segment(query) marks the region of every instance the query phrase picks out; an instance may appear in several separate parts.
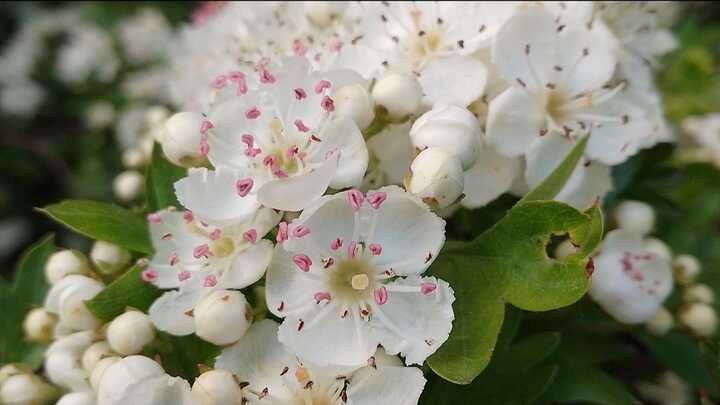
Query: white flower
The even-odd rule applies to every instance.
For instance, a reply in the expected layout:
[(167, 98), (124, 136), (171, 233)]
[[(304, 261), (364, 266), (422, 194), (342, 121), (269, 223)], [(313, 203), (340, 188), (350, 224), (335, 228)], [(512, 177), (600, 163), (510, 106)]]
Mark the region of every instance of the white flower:
[(187, 335), (196, 331), (192, 310), (203, 296), (217, 289), (238, 289), (248, 287), (262, 278), (271, 259), (273, 250), (272, 243), (262, 237), (279, 221), (279, 215), (270, 209), (262, 208), (248, 222), (232, 223), (221, 226), (214, 226), (195, 218), (195, 214), (189, 211), (164, 210), (149, 216), (151, 236), (156, 251), (142, 277), (162, 289), (177, 289), (165, 293), (152, 304), (148, 313), (158, 329), (177, 335)]
[(405, 176), (415, 156), (415, 151), (409, 138), (410, 122), (400, 124), (388, 124), (378, 133), (367, 139), (367, 146), (371, 156), (363, 186), (363, 190), (373, 189), (392, 184), (397, 185), (402, 185)]
[(234, 343), (244, 336), (252, 321), (252, 310), (245, 297), (241, 292), (232, 290), (215, 290), (200, 299), (193, 311), (196, 333), (200, 338), (217, 345), (226, 345)]
[[(375, 361), (372, 357), (367, 366), (355, 369), (318, 367), (300, 360), (277, 342), (278, 327), (274, 321), (265, 320), (254, 325), (243, 339), (234, 345), (224, 349), (216, 361), (215, 367), (233, 372), (242, 383), (242, 400), (250, 405), (260, 405), (270, 400), (274, 403), (294, 403), (371, 405), (382, 404), (405, 405), (416, 405), (426, 381), (418, 367), (400, 367)], [(343, 344), (335, 339), (334, 345)]]
[(90, 383), (93, 390), (97, 392), (101, 381), (102, 377), (107, 369), (113, 364), (122, 358), (118, 356), (111, 356), (109, 357), (105, 357), (98, 361), (92, 371), (90, 375)]
[(82, 354), (81, 362), (83, 367), (87, 373), (91, 374), (98, 363), (104, 358), (111, 357), (115, 355), (107, 341), (98, 341), (89, 346)]
[(715, 309), (710, 305), (700, 302), (696, 302), (691, 304), (685, 309), (680, 312), (679, 317), (679, 321), (690, 329), (695, 334), (702, 337), (709, 337), (714, 335), (717, 329), (718, 323), (718, 318)]
[(688, 133), (699, 146), (700, 150), (699, 155), (708, 159), (718, 165), (720, 165), (720, 112), (698, 117), (689, 117), (682, 122), (683, 130)]
[(71, 84), (76, 84), (89, 79), (93, 76), (98, 80), (105, 83), (111, 82), (120, 67), (120, 62), (115, 54), (111, 36), (100, 28), (92, 25), (82, 24), (72, 28), (68, 34), (69, 38), (66, 44), (58, 50), (57, 73), (62, 80)]
[(401, 121), (418, 111), (421, 105), (422, 95), (422, 90), (415, 76), (390, 72), (379, 78), (373, 87), (372, 92), (373, 99), (376, 105), (381, 106), (390, 118), (397, 121)]
[(375, 117), (373, 101), (370, 96), (367, 89), (362, 84), (351, 84), (334, 90), (331, 94), (331, 98), (335, 101), (335, 108), (339, 115), (350, 117), (360, 129), (364, 129), (368, 127)]
[(108, 242), (98, 240), (94, 243), (90, 253), (90, 259), (98, 270), (99, 271), (104, 274), (109, 275), (115, 274), (124, 270), (130, 265), (131, 257), (130, 252), (123, 248)]
[(658, 311), (654, 314), (645, 322), (645, 326), (648, 331), (653, 334), (658, 336), (666, 334), (671, 330), (674, 324), (673, 315), (664, 307), (660, 307)]
[(84, 331), (75, 333), (61, 338), (57, 340), (50, 345), (45, 353), (44, 368), (45, 373), (51, 382), (66, 389), (76, 391), (85, 391), (89, 390), (89, 373), (81, 366), (81, 358), (84, 351), (93, 343), (94, 335), (94, 331)]
[(655, 221), (655, 210), (648, 204), (640, 201), (626, 200), (619, 204), (615, 209), (614, 216), (618, 227), (628, 231), (643, 235), (649, 234), (653, 229)]
[(414, 146), (419, 150), (423, 150), (429, 147), (437, 147), (442, 149), (461, 160), (463, 169), (466, 170), (475, 164), (481, 146), (480, 141), (480, 124), (474, 115), (466, 109), (456, 106), (436, 104), (433, 109), (425, 113), (416, 120), (410, 131), (410, 137)]
[(145, 178), (144, 175), (137, 171), (133, 170), (128, 170), (122, 172), (114, 178), (112, 186), (115, 197), (124, 202), (131, 202), (138, 199), (141, 195), (144, 189)]
[(84, 275), (88, 275), (91, 271), (87, 257), (82, 253), (78, 251), (69, 249), (65, 249), (51, 255), (45, 265), (45, 273), (47, 279), (50, 284), (55, 284), (66, 276), (71, 274)]
[(671, 371), (665, 371), (657, 378), (657, 383), (653, 383), (646, 381), (641, 381), (635, 385), (642, 398), (651, 401), (660, 405), (688, 405), (694, 402), (692, 391), (690, 387), (679, 377)]
[(91, 392), (74, 392), (63, 395), (58, 401), (55, 405), (96, 405), (95, 394)]
[(168, 160), (177, 165), (186, 167), (199, 166), (207, 159), (201, 153), (200, 149), (201, 131), (206, 128), (203, 125), (204, 119), (201, 114), (193, 112), (181, 112), (173, 115), (164, 123), (164, 130), (161, 141), (163, 151)]
[[(199, 401), (200, 405), (209, 405), (238, 404), (242, 403), (243, 392), (240, 387), (239, 382), (233, 374), (225, 370), (216, 369), (205, 372), (199, 376), (197, 378), (192, 386), (192, 395)], [(263, 346), (267, 346), (269, 342), (262, 342)]]
[(106, 332), (108, 342), (113, 351), (126, 356), (140, 353), (144, 346), (152, 342), (156, 335), (156, 331), (150, 318), (145, 314), (138, 311), (132, 310), (124, 313), (114, 319), (109, 325)]
[(53, 336), (53, 332), (58, 320), (56, 316), (43, 308), (34, 308), (27, 314), (23, 322), (23, 327), (25, 335), (28, 340), (41, 343), (51, 341)]
[(633, 154), (639, 146), (638, 140), (652, 133), (652, 127), (641, 108), (634, 105), (618, 94), (625, 85), (621, 83), (614, 87), (605, 86), (613, 76), (616, 62), (610, 43), (609, 34), (594, 27), (590, 29), (584, 25), (566, 25), (557, 23), (549, 12), (542, 6), (529, 4), (517, 9), (515, 14), (499, 32), (493, 45), (493, 60), (502, 75), (512, 86), (493, 100), (489, 107), (487, 129), (488, 139), (502, 153), (509, 156), (517, 156), (525, 153), (534, 139), (548, 134), (557, 133), (574, 140), (588, 133), (592, 134), (585, 153), (589, 158), (607, 164), (618, 164)]
[(71, 330), (87, 330), (94, 329), (101, 325), (101, 321), (90, 312), (85, 305), (85, 301), (91, 299), (100, 292), (104, 288), (103, 284), (98, 281), (82, 275), (70, 275), (65, 277), (53, 285), (45, 298), (44, 308), (48, 311), (58, 315), (59, 319), (59, 324)]
[(129, 356), (110, 365), (105, 371), (100, 381), (97, 393), (98, 400), (97, 405), (123, 405), (127, 404), (142, 405), (168, 404), (189, 405), (194, 403), (190, 393), (190, 386), (184, 379), (177, 377), (172, 377), (165, 373), (162, 367), (154, 361), (144, 356)]
[(680, 284), (690, 284), (695, 280), (702, 269), (702, 266), (698, 259), (694, 256), (686, 254), (682, 254), (675, 257), (673, 261), (673, 265), (676, 271), (676, 276)]
[(445, 208), (457, 202), (462, 196), (464, 184), (464, 178), (460, 159), (437, 147), (431, 147), (424, 150), (417, 155), (410, 166), (409, 175), (406, 181), (406, 189), (434, 208)]
[(644, 242), (646, 251), (657, 255), (662, 257), (669, 261), (673, 261), (673, 254), (671, 250), (668, 245), (664, 242), (656, 238), (645, 238)]
[(20, 363), (12, 363), (3, 365), (0, 369), (0, 385), (2, 385), (6, 380), (12, 376), (22, 374), (32, 374), (33, 370), (28, 366), (24, 364)]
[(607, 234), (594, 261), (595, 268), (589, 293), (594, 300), (606, 311), (620, 322), (632, 324), (646, 321), (657, 311), (673, 289), (672, 269), (668, 259), (646, 251), (641, 235), (622, 230), (614, 230)]
[(714, 293), (711, 287), (705, 284), (695, 284), (685, 289), (682, 296), (685, 302), (700, 302), (708, 304), (713, 304), (714, 300)]
[(0, 403), (10, 405), (50, 405), (59, 395), (57, 389), (44, 381), (38, 376), (31, 374), (22, 374), (9, 377), (0, 388)]
[(149, 62), (162, 56), (166, 49), (167, 44), (171, 38), (172, 30), (162, 13), (150, 8), (144, 8), (134, 15), (123, 19), (119, 21), (116, 30), (119, 40), (125, 51), (129, 60), (134, 64)]
[(421, 276), (437, 256), (444, 242), (444, 221), (434, 214), (417, 198), (395, 186), (389, 186), (366, 194), (353, 190), (323, 197), (294, 220), (279, 240), (284, 242), (277, 248), (266, 279), (266, 295), (269, 310), (276, 316), (285, 318), (279, 333), (279, 340), (302, 358), (320, 365), (332, 364), (353, 366), (364, 364), (380, 344), (391, 354), (403, 353), (408, 364), (420, 364), (448, 338), (454, 316), (451, 304), (454, 300), (453, 291), (445, 281)]
[(500, 154), (490, 145), (484, 143), (479, 149), (473, 166), (464, 172), (464, 184), (463, 193), (465, 197), (461, 200), (461, 205), (468, 208), (477, 208), (483, 206), (492, 201), (504, 193), (510, 191), (514, 180), (518, 178), (518, 174), (522, 174), (521, 161), (516, 158), (509, 158)]

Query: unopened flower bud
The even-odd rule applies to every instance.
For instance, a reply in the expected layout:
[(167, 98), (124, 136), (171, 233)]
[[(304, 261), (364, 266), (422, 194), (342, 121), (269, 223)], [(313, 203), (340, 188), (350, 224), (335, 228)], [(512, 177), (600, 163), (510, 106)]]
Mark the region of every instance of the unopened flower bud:
[(238, 403), (238, 398), (242, 398), (243, 395), (240, 387), (233, 374), (227, 371), (216, 369), (201, 374), (195, 381), (192, 387), (192, 393), (195, 399), (199, 401), (200, 405), (229, 405)]
[(708, 337), (713, 336), (717, 328), (718, 319), (715, 310), (712, 306), (702, 303), (693, 303), (686, 309), (681, 312), (679, 316), (680, 322), (686, 326), (695, 334), (702, 337)]
[(655, 335), (663, 335), (669, 332), (672, 327), (674, 323), (672, 314), (664, 307), (660, 307), (658, 311), (645, 322), (645, 326), (647, 330), (651, 333)]
[(103, 101), (96, 102), (89, 106), (85, 113), (85, 118), (88, 125), (91, 129), (99, 130), (106, 128), (112, 124), (116, 116), (115, 108), (111, 103)]
[(76, 391), (81, 391), (89, 388), (88, 381), (88, 373), (81, 367), (81, 358), (82, 354), (91, 344), (95, 332), (89, 331), (75, 333), (59, 339), (49, 346), (45, 354), (45, 359), (43, 364), (45, 373), (49, 380), (54, 384), (69, 390)]
[(33, 371), (31, 367), (21, 363), (12, 363), (4, 365), (0, 369), (0, 386), (10, 377), (15, 375), (24, 374), (32, 374)]
[(444, 208), (454, 203), (461, 198), (464, 185), (464, 177), (460, 160), (439, 148), (428, 148), (421, 152), (410, 165), (410, 176), (406, 181), (407, 190), (421, 198), (429, 205), (434, 208)]
[(74, 392), (63, 395), (55, 405), (96, 405), (95, 394), (91, 392)]
[(85, 350), (82, 356), (81, 362), (84, 369), (87, 373), (92, 373), (95, 367), (103, 358), (108, 357), (112, 357), (114, 353), (106, 341), (100, 341), (94, 343)]
[(413, 76), (389, 72), (378, 80), (375, 84), (372, 90), (372, 94), (375, 105), (383, 107), (387, 113), (389, 119), (395, 121), (401, 121), (418, 111), (421, 105), (422, 95), (422, 90), (416, 78)]
[(54, 284), (67, 275), (75, 274), (86, 275), (92, 273), (86, 256), (82, 253), (76, 250), (66, 249), (55, 253), (50, 256), (45, 265), (45, 272), (47, 280), (50, 284)]
[(91, 299), (100, 292), (104, 288), (103, 284), (98, 281), (82, 275), (71, 275), (64, 278), (52, 286), (45, 299), (45, 308), (49, 311), (58, 315), (60, 319), (60, 324), (70, 330), (81, 331), (94, 329), (101, 325), (101, 321), (92, 314), (85, 305), (85, 301)]
[(98, 390), (101, 380), (106, 370), (112, 365), (122, 359), (117, 356), (112, 356), (103, 358), (95, 365), (90, 376), (90, 383), (92, 388), (96, 391)]
[(631, 200), (627, 200), (619, 204), (615, 210), (614, 215), (618, 227), (623, 229), (643, 235), (649, 234), (653, 229), (655, 221), (655, 213), (653, 208), (649, 205), (643, 202)]
[(673, 262), (673, 267), (674, 265), (676, 279), (682, 284), (688, 284), (695, 280), (701, 269), (701, 265), (697, 258), (691, 255), (684, 254), (676, 256)]
[(646, 238), (644, 241), (645, 251), (655, 254), (669, 261), (672, 261), (672, 257), (673, 255), (671, 250), (666, 243), (656, 238)]
[(144, 313), (137, 311), (128, 311), (113, 320), (107, 330), (107, 340), (112, 350), (123, 355), (131, 355), (140, 353), (145, 345), (149, 343), (155, 338), (156, 330), (150, 318)]
[(413, 125), (410, 131), (411, 140), (414, 146), (420, 150), (430, 147), (437, 147), (460, 159), (463, 169), (468, 169), (475, 163), (480, 145), (480, 124), (473, 114), (466, 109), (451, 105), (438, 105), (418, 118)]
[(50, 313), (43, 308), (35, 308), (28, 312), (23, 323), (23, 329), (28, 340), (39, 343), (45, 343), (51, 341), (53, 337), (55, 327), (57, 323), (57, 318), (54, 314)]
[(145, 178), (144, 175), (134, 170), (129, 170), (123, 172), (116, 176), (113, 182), (113, 192), (116, 198), (125, 202), (130, 202), (139, 198), (143, 191)]
[(570, 239), (566, 239), (559, 244), (556, 248), (554, 253), (557, 260), (562, 260), (571, 255), (577, 253), (578, 249), (577, 247), (573, 245)]
[(703, 284), (696, 284), (685, 289), (683, 293), (683, 300), (686, 302), (699, 302), (707, 304), (712, 304), (714, 301), (714, 293), (712, 289), (707, 285)]
[(38, 376), (31, 374), (20, 374), (9, 377), (0, 388), (0, 403), (10, 405), (43, 405), (52, 403), (60, 395), (57, 389), (44, 381)]
[(129, 169), (139, 169), (143, 167), (147, 162), (147, 157), (141, 149), (137, 148), (131, 148), (124, 151), (121, 158), (123, 166)]
[(347, 7), (347, 2), (343, 1), (306, 1), (304, 3), (306, 15), (309, 20), (316, 25), (322, 28), (328, 27), (332, 22), (340, 17)]
[(196, 334), (203, 339), (217, 345), (227, 345), (238, 341), (246, 332), (252, 321), (252, 310), (243, 294), (239, 291), (229, 290), (217, 290), (203, 297), (194, 308), (194, 318), (196, 329)]
[(204, 121), (202, 114), (191, 112), (180, 112), (169, 118), (165, 123), (165, 130), (162, 139), (162, 148), (165, 155), (169, 161), (177, 165), (185, 167), (190, 167), (201, 166), (205, 163), (206, 159), (200, 152), (201, 135), (200, 131)]
[[(124, 392), (132, 385), (162, 376), (166, 374), (162, 367), (157, 363), (151, 359), (145, 356), (133, 355), (117, 361), (110, 365), (104, 370), (100, 379), (97, 391), (99, 405), (104, 404), (117, 404), (116, 400), (123, 397)], [(158, 392), (158, 398), (162, 396)]]
[(96, 241), (91, 250), (90, 255), (90, 259), (99, 271), (104, 274), (112, 275), (124, 270), (129, 266), (131, 259), (130, 253), (125, 249), (110, 243), (103, 241)]
[(335, 110), (337, 115), (346, 116), (352, 119), (360, 129), (365, 129), (370, 125), (374, 118), (374, 107), (369, 94), (365, 87), (359, 84), (352, 84), (340, 88), (333, 93), (332, 97), (335, 102)]

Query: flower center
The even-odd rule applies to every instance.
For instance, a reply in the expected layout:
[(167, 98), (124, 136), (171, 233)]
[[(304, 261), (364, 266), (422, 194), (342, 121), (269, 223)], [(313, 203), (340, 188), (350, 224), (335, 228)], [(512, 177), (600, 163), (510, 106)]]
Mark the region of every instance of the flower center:
[(562, 108), (567, 102), (566, 97), (560, 92), (556, 90), (551, 90), (548, 95), (547, 100), (546, 109), (549, 115), (555, 123), (560, 123), (564, 122), (567, 116), (567, 111)]
[(356, 303), (365, 301), (372, 298), (372, 292), (375, 282), (371, 272), (372, 268), (366, 261), (358, 259), (348, 259), (342, 261), (331, 271), (329, 283), (332, 290), (333, 296), (348, 302)]
[(230, 256), (235, 249), (234, 241), (228, 237), (221, 237), (221, 238), (213, 242), (210, 249), (214, 256), (220, 258)]

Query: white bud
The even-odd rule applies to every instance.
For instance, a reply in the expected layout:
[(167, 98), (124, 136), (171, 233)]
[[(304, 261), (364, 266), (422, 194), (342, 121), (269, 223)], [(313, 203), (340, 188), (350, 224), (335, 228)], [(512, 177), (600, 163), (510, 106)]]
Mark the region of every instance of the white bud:
[(99, 271), (104, 274), (111, 275), (126, 269), (129, 265), (131, 260), (131, 254), (125, 249), (110, 243), (103, 241), (96, 241), (93, 246), (90, 253), (90, 259)]
[(328, 27), (331, 23), (339, 18), (344, 12), (347, 6), (347, 2), (343, 1), (305, 1), (304, 4), (306, 15), (311, 22), (322, 28)]
[(408, 116), (417, 112), (421, 105), (422, 95), (422, 90), (418, 81), (414, 76), (389, 72), (378, 80), (375, 84), (372, 90), (372, 94), (375, 104), (384, 108), (387, 112), (389, 118), (393, 120), (403, 120)]
[(72, 392), (64, 395), (55, 405), (96, 405), (95, 397), (94, 393), (90, 392)]
[(712, 289), (707, 285), (703, 284), (696, 284), (685, 289), (683, 293), (683, 300), (687, 302), (699, 302), (707, 304), (712, 304), (714, 301), (714, 293)]
[(0, 386), (10, 377), (15, 375), (24, 374), (32, 374), (32, 368), (24, 364), (20, 363), (12, 363), (4, 365), (0, 369)]
[(416, 148), (422, 150), (428, 147), (437, 147), (461, 159), (463, 169), (468, 169), (476, 162), (480, 145), (480, 124), (473, 114), (464, 108), (450, 105), (436, 105), (433, 109), (423, 114), (413, 125), (410, 131), (411, 141)]
[(112, 365), (122, 359), (116, 355), (111, 357), (106, 357), (98, 361), (98, 362), (93, 369), (90, 378), (90, 383), (92, 388), (96, 391), (98, 390), (100, 382), (106, 370)]
[(663, 335), (669, 332), (672, 327), (673, 327), (674, 323), (672, 314), (664, 307), (660, 307), (658, 311), (645, 322), (645, 326), (647, 330), (651, 333), (655, 335)]
[(243, 294), (234, 290), (218, 290), (210, 293), (202, 298), (195, 307), (193, 312), (197, 336), (216, 345), (227, 345), (238, 341), (246, 332), (252, 321), (252, 310)]
[(168, 160), (177, 165), (187, 167), (201, 166), (205, 161), (205, 157), (200, 154), (200, 145), (201, 135), (200, 130), (204, 119), (201, 114), (192, 112), (180, 112), (169, 118), (165, 123), (165, 129), (162, 139), (162, 148), (164, 153)]
[(170, 111), (166, 107), (157, 105), (152, 107), (148, 109), (145, 115), (145, 119), (147, 126), (152, 127), (160, 125), (163, 125), (170, 115)]
[(672, 261), (672, 257), (673, 255), (671, 250), (666, 243), (656, 238), (646, 238), (644, 241), (645, 251), (655, 254), (669, 261)]
[(655, 211), (651, 206), (643, 202), (631, 200), (627, 200), (619, 204), (615, 210), (614, 216), (619, 228), (644, 235), (649, 234), (653, 229), (655, 221)]
[(694, 334), (704, 337), (709, 337), (713, 335), (717, 328), (718, 319), (715, 310), (712, 306), (702, 303), (693, 303), (686, 309), (681, 312), (679, 316), (680, 322), (689, 328)]
[(94, 343), (87, 348), (84, 352), (82, 356), (81, 362), (84, 370), (88, 373), (92, 373), (95, 367), (103, 358), (108, 357), (112, 357), (114, 353), (106, 341), (100, 341)]
[(335, 110), (337, 115), (342, 116), (346, 116), (352, 119), (360, 129), (365, 129), (370, 125), (374, 118), (374, 107), (369, 94), (365, 87), (359, 84), (352, 84), (340, 88), (333, 92), (332, 97), (335, 102)]
[(155, 338), (156, 330), (150, 318), (144, 313), (137, 311), (128, 311), (113, 320), (107, 330), (107, 339), (110, 346), (114, 351), (123, 355), (131, 355), (140, 353), (145, 345), (149, 343)]
[(406, 187), (408, 191), (423, 199), (429, 205), (435, 208), (444, 208), (454, 203), (461, 198), (464, 185), (464, 177), (460, 160), (441, 149), (431, 147), (423, 151), (415, 158), (410, 167), (410, 177), (406, 181)]
[(243, 395), (239, 385), (232, 373), (224, 370), (215, 369), (201, 374), (195, 381), (192, 387), (192, 393), (195, 399), (199, 401), (200, 405), (230, 405), (239, 404), (239, 400)]
[(89, 106), (85, 113), (86, 122), (91, 129), (103, 129), (111, 125), (115, 118), (115, 108), (111, 103), (103, 101), (96, 102)]
[(141, 150), (137, 148), (132, 148), (125, 150), (122, 154), (122, 163), (126, 168), (131, 169), (139, 169), (143, 167), (146, 163), (147, 159), (145, 153)]
[(80, 363), (80, 354), (72, 350), (57, 350), (46, 355), (43, 365), (46, 376), (52, 383), (66, 389), (76, 391), (88, 389), (88, 374), (82, 367)]
[(98, 281), (82, 275), (71, 275), (64, 278), (52, 286), (45, 299), (45, 308), (50, 312), (58, 314), (61, 324), (68, 329), (77, 331), (94, 329), (101, 325), (101, 321), (92, 314), (85, 305), (85, 301), (91, 299), (100, 292), (104, 288), (103, 284)]
[(39, 377), (32, 374), (22, 374), (9, 377), (0, 388), (0, 403), (7, 405), (38, 405), (51, 404), (58, 395), (57, 389), (48, 384)]
[[(158, 363), (147, 357), (137, 355), (133, 355), (122, 359), (115, 362), (105, 369), (100, 379), (97, 391), (99, 405), (110, 404), (114, 404), (125, 395), (129, 387), (141, 382), (149, 384), (149, 380), (166, 375), (164, 370)], [(158, 393), (156, 398), (162, 396)]]
[(55, 253), (50, 256), (45, 265), (45, 272), (47, 280), (50, 284), (54, 284), (67, 275), (76, 274), (86, 275), (92, 273), (86, 256), (82, 253), (76, 250), (66, 249)]
[(701, 269), (701, 265), (697, 258), (691, 255), (682, 254), (675, 257), (673, 264), (677, 280), (682, 284), (688, 284), (695, 280)]
[(569, 256), (576, 253), (578, 249), (572, 243), (570, 239), (566, 239), (559, 244), (556, 248), (554, 254), (556, 259), (560, 260), (564, 259)]
[(55, 327), (57, 323), (57, 318), (54, 314), (50, 313), (43, 308), (35, 308), (28, 312), (23, 323), (23, 329), (28, 340), (34, 342), (43, 343), (51, 341), (53, 337)]
[(145, 178), (142, 174), (134, 170), (129, 170), (123, 172), (116, 176), (113, 182), (113, 192), (116, 198), (122, 201), (127, 202), (133, 201), (140, 197), (143, 191)]

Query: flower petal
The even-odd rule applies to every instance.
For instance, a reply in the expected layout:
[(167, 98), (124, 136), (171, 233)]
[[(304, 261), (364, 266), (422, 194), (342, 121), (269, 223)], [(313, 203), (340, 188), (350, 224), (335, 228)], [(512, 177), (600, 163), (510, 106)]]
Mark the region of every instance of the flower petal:
[(365, 367), (353, 374), (351, 382), (348, 388), (348, 396), (354, 405), (371, 405), (382, 404), (405, 405), (416, 405), (422, 392), (426, 382), (422, 372), (417, 367), (402, 367), (377, 365), (377, 368)]
[(419, 80), (424, 92), (432, 104), (443, 103), (464, 107), (483, 96), (487, 75), (487, 71), (483, 63), (473, 57), (456, 55), (431, 61), (422, 71)]
[(327, 189), (334, 174), (337, 169), (338, 159), (334, 156), (315, 167), (309, 172), (283, 179), (273, 180), (266, 183), (261, 186), (258, 191), (258, 201), (267, 207), (287, 211), (300, 211), (321, 196)]
[(521, 155), (525, 153), (530, 144), (538, 135), (545, 121), (544, 107), (523, 90), (516, 87), (510, 87), (490, 102), (487, 121), (487, 140), (497, 151), (506, 156), (512, 157)]
[(158, 329), (178, 336), (189, 335), (195, 331), (195, 325), (194, 320), (189, 311), (191, 311), (204, 293), (204, 290), (178, 291), (174, 290), (165, 292), (164, 294), (154, 301), (148, 311), (150, 318)]
[(269, 240), (263, 239), (239, 253), (235, 256), (230, 267), (225, 270), (220, 279), (219, 282), (224, 288), (239, 289), (247, 287), (261, 279), (265, 272), (272, 258), (273, 252), (273, 248), (272, 244)]
[(475, 208), (483, 206), (492, 201), (509, 190), (520, 168), (519, 160), (515, 158), (508, 158), (499, 154), (489, 146), (484, 146), (480, 150), (475, 164), (465, 172), (464, 191), (465, 197), (462, 201), (463, 206), (469, 208)]

